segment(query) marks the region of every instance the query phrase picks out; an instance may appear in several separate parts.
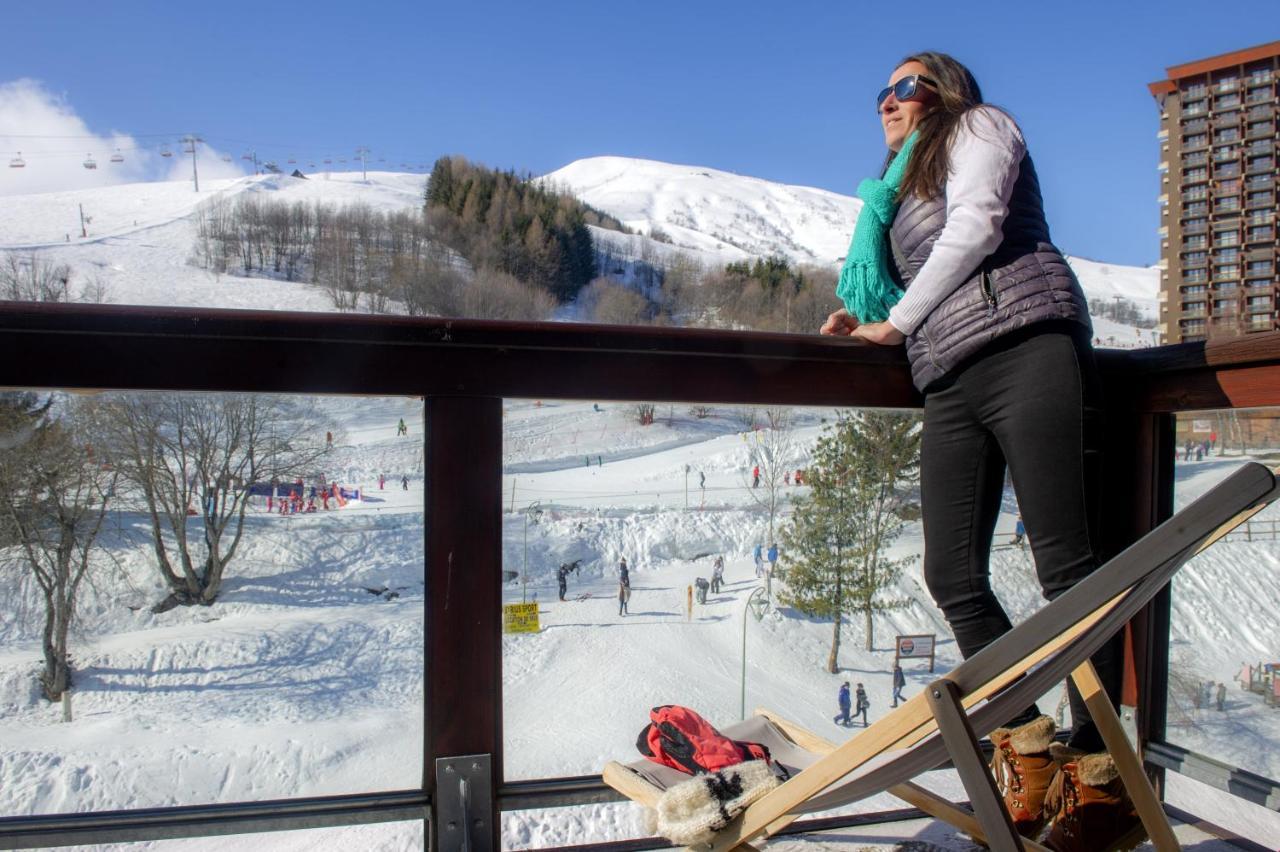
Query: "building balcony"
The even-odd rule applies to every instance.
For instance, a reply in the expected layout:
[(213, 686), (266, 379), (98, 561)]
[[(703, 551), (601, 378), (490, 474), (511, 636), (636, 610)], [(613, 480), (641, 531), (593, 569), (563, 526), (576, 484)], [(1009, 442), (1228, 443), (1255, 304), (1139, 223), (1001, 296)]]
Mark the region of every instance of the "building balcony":
[(1269, 160), (1248, 164), (1246, 173), (1251, 174), (1268, 173), (1274, 171), (1274, 162)]
[(1183, 226), (1182, 230), (1184, 234), (1193, 234), (1206, 233), (1208, 230), (1207, 222), (1203, 224), (1188, 224)]
[(1253, 106), (1247, 110), (1246, 115), (1250, 121), (1254, 121), (1273, 118), (1275, 115), (1275, 107), (1270, 104)]
[(1158, 131), (1156, 138), (1160, 141), (1168, 140), (1170, 134), (1168, 128), (1164, 128)]
[(1236, 112), (1214, 117), (1211, 122), (1212, 127), (1217, 128), (1233, 127), (1240, 125), (1242, 118), (1240, 111)]
[(1246, 199), (1245, 207), (1250, 210), (1260, 208), (1272, 208), (1276, 205), (1274, 195), (1261, 198), (1253, 199)]
[(1184, 120), (1181, 125), (1181, 133), (1185, 135), (1203, 131), (1209, 127), (1207, 118), (1195, 118), (1190, 120)]
[(1248, 155), (1265, 154), (1270, 153), (1274, 150), (1275, 146), (1273, 141), (1269, 139), (1262, 139), (1249, 143), (1244, 149)]

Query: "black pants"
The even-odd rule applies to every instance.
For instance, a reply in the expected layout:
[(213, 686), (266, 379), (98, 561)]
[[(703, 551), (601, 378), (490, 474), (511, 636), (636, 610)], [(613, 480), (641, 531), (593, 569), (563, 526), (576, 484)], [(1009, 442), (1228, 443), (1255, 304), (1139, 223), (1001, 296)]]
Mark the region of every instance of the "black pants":
[[(998, 339), (983, 352), (926, 391), (922, 445), (922, 504), (925, 544), (924, 577), (933, 598), (946, 617), (964, 657), (972, 656), (1012, 627), (990, 585), (989, 558), (993, 532), (1001, 506), (1006, 467), (1010, 473), (1044, 596), (1051, 601), (1096, 569), (1102, 411), (1096, 367), (1086, 333), (1055, 323), (1042, 323)], [(1069, 687), (1073, 723), (1072, 744), (1092, 753), (1104, 746), (1073, 683)], [(1114, 702), (1119, 697), (1123, 658), (1119, 637), (1092, 657), (1105, 689)], [(1009, 722), (1012, 726), (1029, 721), (1040, 712), (1034, 705)]]

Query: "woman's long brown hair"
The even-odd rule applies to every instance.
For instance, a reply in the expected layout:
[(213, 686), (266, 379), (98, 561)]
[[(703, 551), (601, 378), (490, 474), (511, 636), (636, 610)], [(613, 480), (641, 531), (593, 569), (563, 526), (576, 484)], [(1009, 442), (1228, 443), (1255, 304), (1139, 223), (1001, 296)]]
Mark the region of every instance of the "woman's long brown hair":
[[(937, 84), (933, 106), (921, 118), (916, 128), (919, 134), (905, 172), (899, 193), (900, 200), (913, 194), (922, 199), (935, 198), (943, 193), (949, 170), (949, 144), (959, 124), (969, 110), (983, 102), (980, 87), (970, 70), (948, 54), (927, 51), (905, 57), (898, 66), (914, 61), (926, 66), (928, 77)], [(886, 168), (895, 155), (891, 151), (886, 160)]]

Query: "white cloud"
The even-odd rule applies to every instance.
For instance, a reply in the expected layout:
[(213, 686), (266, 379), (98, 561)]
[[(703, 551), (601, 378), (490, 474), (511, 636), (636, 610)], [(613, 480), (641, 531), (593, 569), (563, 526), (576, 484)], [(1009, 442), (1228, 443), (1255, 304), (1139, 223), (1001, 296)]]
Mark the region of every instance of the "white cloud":
[[(0, 84), (0, 196), (52, 192), (152, 180), (185, 180), (191, 178), (191, 155), (184, 155), (178, 139), (138, 138), (122, 132), (94, 133), (63, 96), (55, 94), (38, 81), (26, 78)], [(237, 177), (244, 173), (234, 162), (223, 162), (219, 152), (201, 144), (197, 158), (201, 179)], [(24, 168), (9, 168), (10, 161), (21, 156)], [(97, 168), (85, 169), (84, 162), (91, 157)], [(164, 146), (173, 154), (169, 159), (160, 155)], [(123, 162), (111, 163), (112, 155), (123, 157)]]

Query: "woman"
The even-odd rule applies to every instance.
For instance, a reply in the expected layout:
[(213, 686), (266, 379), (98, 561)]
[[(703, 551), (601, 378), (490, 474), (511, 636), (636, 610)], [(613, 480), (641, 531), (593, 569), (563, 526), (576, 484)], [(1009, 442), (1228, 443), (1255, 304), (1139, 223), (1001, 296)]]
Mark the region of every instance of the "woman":
[[(914, 382), (925, 396), (921, 465), (926, 583), (967, 659), (1012, 626), (989, 584), (989, 554), (1008, 465), (1045, 596), (1052, 601), (1098, 567), (1095, 549), (1100, 427), (1099, 390), (1086, 300), (1073, 273), (1048, 236), (1035, 170), (1018, 127), (1009, 114), (984, 104), (978, 84), (966, 67), (945, 54), (920, 53), (901, 62), (876, 100), (888, 152), (882, 179), (863, 181), (858, 191), (864, 202), (837, 291), (847, 307), (832, 314), (820, 331), (886, 345), (905, 344)], [(1070, 836), (1098, 843), (1098, 831), (1129, 831), (1131, 807), (1121, 792), (1116, 796), (1114, 827), (1071, 825), (1078, 815), (1049, 813), (1043, 802), (1050, 781), (1060, 770), (1078, 784), (1083, 761), (1085, 780), (1112, 794), (1114, 766), (1107, 755), (1081, 759), (1105, 748), (1081, 698), (1072, 688), (1072, 748), (1049, 754), (1054, 724), (1033, 705), (993, 735), (997, 779), (1019, 830), (1030, 837), (1056, 815), (1054, 848), (1082, 848)], [(1093, 659), (1113, 701), (1119, 691), (1119, 655), (1114, 641)]]

